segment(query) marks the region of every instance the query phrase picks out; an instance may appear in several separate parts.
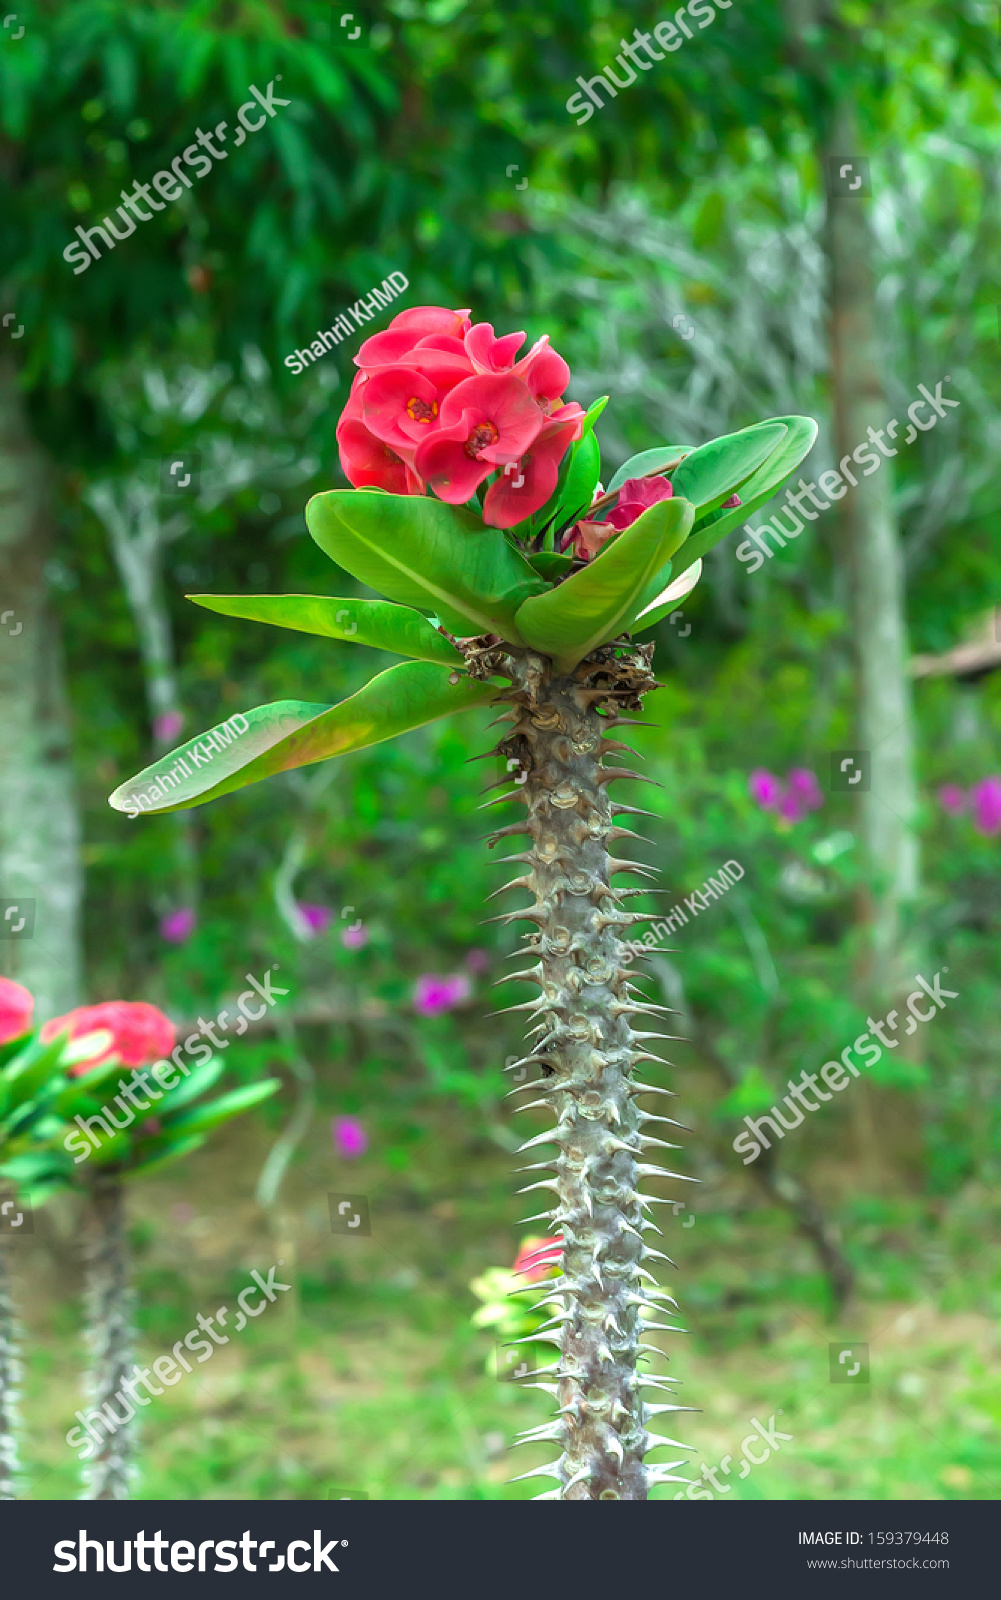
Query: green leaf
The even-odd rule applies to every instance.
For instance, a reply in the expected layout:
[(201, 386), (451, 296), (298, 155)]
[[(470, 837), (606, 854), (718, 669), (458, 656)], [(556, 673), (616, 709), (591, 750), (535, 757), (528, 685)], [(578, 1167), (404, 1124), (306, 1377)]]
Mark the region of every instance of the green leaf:
[(727, 512), (720, 518), (714, 519), (694, 530), (673, 569), (676, 577), (696, 560), (703, 556), (729, 533), (733, 527), (744, 522), (757, 509), (771, 498), (782, 483), (796, 468), (812, 448), (818, 429), (812, 417), (788, 416), (769, 420), (786, 425), (787, 432), (773, 452), (743, 485), (742, 505)]
[(94, 1090), (103, 1082), (123, 1073), (122, 1062), (117, 1057), (91, 1070), (83, 1076), (71, 1079), (57, 1094), (50, 1108), (56, 1116), (74, 1118), (78, 1113), (93, 1114), (93, 1110), (99, 1110), (101, 1102), (94, 1099)]
[(692, 502), (698, 515), (714, 510), (737, 491), (750, 476), (774, 451), (786, 434), (785, 424), (766, 422), (710, 441), (687, 456), (672, 476), (673, 492)]
[(597, 421), (607, 405), (610, 397), (606, 395), (598, 398), (587, 408), (582, 424), (582, 440), (593, 429)]
[(33, 1098), (44, 1083), (57, 1070), (65, 1039), (61, 1036), (44, 1045), (37, 1036), (0, 1074), (0, 1115), (4, 1115)]
[[(269, 776), (370, 746), (464, 709), (488, 703), (497, 693), (499, 682), (481, 682), (462, 676), (453, 684), (448, 667), (422, 662), (404, 662), (383, 671), (352, 696), (334, 707), (289, 701), (254, 708), (243, 715), (249, 730), (205, 761), (204, 750), (196, 768), (186, 759), (187, 772), (177, 773), (177, 764), (205, 741), (190, 740), (121, 785), (109, 798), (109, 805), (132, 816), (173, 811), (204, 803)], [(173, 774), (173, 783), (162, 781)]]
[(597, 440), (592, 432), (586, 432), (580, 440), (571, 445), (563, 461), (556, 489), (547, 504), (528, 522), (528, 533), (533, 537), (550, 524), (555, 528), (561, 528), (575, 520), (591, 505), (600, 474), (600, 451)]
[(696, 447), (683, 445), (675, 446), (666, 445), (638, 453), (625, 462), (616, 472), (607, 488), (607, 493), (619, 488), (628, 479), (641, 477), (658, 471), (676, 461), (681, 457), (693, 452)]
[(675, 609), (695, 585), (701, 575), (701, 566), (692, 566), (679, 576), (672, 576), (669, 567), (657, 575), (657, 580), (649, 597), (644, 595), (643, 603), (638, 606), (628, 630), (632, 636), (637, 637), (646, 631)]
[(246, 1111), (270, 1096), (281, 1086), (281, 1079), (273, 1078), (239, 1088), (207, 1104), (190, 1110), (170, 1119), (163, 1131), (174, 1136), (201, 1134)]
[(211, 611), (393, 652), (416, 659), (465, 667), (463, 655), (443, 637), (419, 611), (382, 600), (348, 599), (306, 595), (219, 596), (198, 594), (186, 598)]
[(561, 554), (551, 551), (543, 551), (528, 557), (529, 562), (536, 571), (544, 578), (550, 581), (562, 576), (568, 572), (573, 562), (573, 557), (569, 554)]
[(600, 476), (600, 450), (594, 434), (589, 432), (571, 447), (572, 452), (570, 468), (556, 519), (558, 525), (574, 521), (591, 506)]
[(652, 578), (686, 538), (692, 524), (693, 508), (686, 500), (672, 499), (654, 504), (602, 551), (600, 556), (545, 595), (526, 600), (518, 614), (518, 627), (530, 645), (554, 658), (558, 672), (566, 673), (594, 648), (620, 634)]
[(26, 1032), (13, 1039), (9, 1040), (0, 1047), (0, 1075), (2, 1075), (3, 1068), (31, 1041), (31, 1032)]
[(53, 1177), (63, 1177), (67, 1175), (67, 1166), (71, 1170), (72, 1164), (61, 1159), (55, 1151), (48, 1150), (37, 1152), (26, 1152), (12, 1157), (0, 1165), (0, 1177), (9, 1178), (19, 1186), (28, 1186)]
[(362, 582), (402, 604), (433, 612), (450, 633), (460, 636), (494, 633), (520, 644), (513, 619), (522, 600), (543, 590), (543, 582), (500, 530), (486, 527), (472, 512), (427, 497), (388, 495), (373, 496), (357, 491), (332, 490), (313, 496), (304, 513), (311, 535), (325, 553)]
[(207, 1091), (217, 1082), (224, 1069), (224, 1064), (220, 1056), (213, 1056), (207, 1061), (199, 1063), (189, 1070), (189, 1076), (183, 1077), (170, 1089), (163, 1091), (163, 1101), (156, 1103), (157, 1108), (153, 1114), (162, 1118), (168, 1118)]
[(671, 582), (672, 564), (670, 560), (657, 570), (645, 586), (640, 596), (638, 596), (624, 630), (635, 634), (637, 620), (640, 614), (663, 593)]
[(175, 1161), (191, 1153), (206, 1143), (207, 1135), (202, 1134), (173, 1142), (162, 1136), (143, 1145), (128, 1168), (122, 1174), (123, 1182), (139, 1177), (146, 1177)]

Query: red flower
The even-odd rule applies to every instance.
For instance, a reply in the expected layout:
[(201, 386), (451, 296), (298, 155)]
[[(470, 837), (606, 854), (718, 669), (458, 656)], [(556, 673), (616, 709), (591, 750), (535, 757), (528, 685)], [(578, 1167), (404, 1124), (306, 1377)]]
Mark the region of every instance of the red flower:
[(512, 1268), (512, 1272), (524, 1276), (527, 1283), (538, 1282), (548, 1276), (552, 1268), (561, 1268), (564, 1241), (561, 1234), (551, 1238), (539, 1237), (531, 1237), (523, 1241)]
[(542, 429), (544, 417), (525, 384), (510, 374), (498, 375), (477, 375), (464, 380), (447, 394), (440, 409), (440, 427), (417, 448), (415, 468), (444, 502), (462, 505), (497, 467), (516, 464)]
[(526, 336), (522, 331), (497, 338), (490, 323), (470, 325), (468, 311), (420, 306), (399, 314), (385, 331), (365, 341), (355, 359), (359, 369), (337, 428), (341, 466), (354, 487), (378, 487), (393, 493), (424, 494), (428, 486), (446, 503), (465, 504), (488, 477), (504, 469), (485, 499), (484, 522), (506, 528), (532, 515), (552, 495), (560, 461), (572, 441), (579, 437), (583, 412), (577, 404), (562, 405), (570, 368), (542, 336), (519, 362), (514, 359)]
[(29, 1030), (34, 1003), (33, 997), (28, 990), (11, 979), (0, 977), (0, 1045), (17, 1038)]
[(649, 507), (673, 496), (673, 489), (670, 481), (661, 476), (626, 480), (620, 488), (618, 499), (602, 522), (582, 519), (562, 542), (564, 550), (572, 541), (575, 556), (585, 562), (594, 558), (612, 535), (630, 526)]
[(620, 531), (630, 526), (649, 507), (673, 496), (673, 485), (663, 476), (625, 480), (619, 491), (619, 499), (607, 514), (606, 521)]
[(92, 1059), (71, 1069), (69, 1076), (80, 1076), (116, 1056), (128, 1067), (138, 1067), (169, 1055), (176, 1041), (176, 1030), (168, 1018), (157, 1008), (145, 1002), (110, 1001), (95, 1005), (78, 1007), (62, 1017), (46, 1022), (41, 1031), (41, 1039), (46, 1042), (63, 1033), (71, 1039), (100, 1030), (108, 1030), (112, 1035), (112, 1044)]
[(462, 336), (469, 328), (468, 311), (453, 311), (436, 307), (416, 307), (402, 312), (392, 319), (388, 329), (365, 340), (354, 358), (355, 364), (365, 372), (390, 365), (395, 365), (421, 341), (434, 336), (443, 336), (452, 338), (461, 354)]
[(565, 423), (555, 418), (545, 423), (529, 449), (516, 464), (505, 466), (503, 474), (488, 488), (483, 507), (484, 521), (489, 525), (506, 529), (532, 515), (546, 503), (556, 487), (560, 461), (571, 443), (580, 435), (580, 419), (584, 414), (578, 406), (560, 408), (559, 419), (566, 413), (571, 413), (571, 420)]
[(517, 332), (498, 338), (494, 334), (493, 326), (488, 323), (480, 323), (470, 328), (464, 339), (464, 348), (475, 372), (482, 374), (492, 374), (511, 370), (514, 362), (514, 356), (526, 337), (525, 332)]

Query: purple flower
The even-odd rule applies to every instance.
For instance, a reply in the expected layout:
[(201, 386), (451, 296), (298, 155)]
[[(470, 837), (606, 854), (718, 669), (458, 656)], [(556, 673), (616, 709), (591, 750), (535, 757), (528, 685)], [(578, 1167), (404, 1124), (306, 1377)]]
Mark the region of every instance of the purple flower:
[(799, 822), (806, 813), (806, 805), (800, 796), (790, 790), (783, 794), (778, 810), (781, 818), (791, 824)]
[(156, 740), (163, 743), (168, 743), (180, 733), (184, 725), (184, 715), (175, 709), (156, 716), (153, 722), (153, 732)]
[(490, 969), (490, 958), (488, 952), (481, 948), (473, 948), (468, 951), (465, 960), (467, 968), (472, 974), (482, 974)]
[(945, 784), (938, 791), (938, 798), (944, 810), (953, 815), (959, 815), (966, 807), (966, 796), (962, 788), (955, 784)]
[(739, 507), (742, 503), (738, 494), (733, 494), (730, 498), (723, 502), (721, 508), (723, 510)]
[(451, 1009), (470, 995), (470, 981), (463, 973), (444, 977), (425, 973), (418, 978), (413, 995), (413, 1005), (416, 1012), (423, 1016), (437, 1016)]
[(181, 908), (163, 917), (159, 924), (160, 935), (165, 941), (176, 944), (183, 944), (193, 931), (196, 921), (195, 912), (189, 908)]
[(988, 836), (1001, 832), (1001, 778), (992, 776), (983, 780), (971, 789), (971, 797), (973, 801), (976, 827), (981, 834)]
[(808, 769), (792, 769), (786, 777), (790, 791), (797, 796), (806, 811), (819, 809), (823, 804), (823, 796), (815, 773)]
[(369, 933), (360, 919), (343, 930), (341, 934), (341, 942), (344, 947), (350, 949), (361, 949), (368, 943)]
[(755, 769), (750, 776), (750, 792), (752, 797), (761, 808), (767, 810), (774, 810), (778, 809), (783, 793), (782, 785), (776, 777), (765, 769)]
[(332, 1139), (336, 1153), (344, 1159), (355, 1159), (364, 1155), (368, 1148), (369, 1142), (368, 1137), (360, 1121), (351, 1117), (332, 1118), (331, 1127)]
[(322, 934), (328, 927), (333, 917), (333, 912), (329, 907), (317, 904), (297, 902), (297, 909), (309, 929), (312, 936)]

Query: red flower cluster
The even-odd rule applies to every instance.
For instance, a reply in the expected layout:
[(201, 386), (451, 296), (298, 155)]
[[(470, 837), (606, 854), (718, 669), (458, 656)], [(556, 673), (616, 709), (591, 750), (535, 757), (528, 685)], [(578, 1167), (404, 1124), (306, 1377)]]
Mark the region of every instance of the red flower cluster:
[(28, 990), (11, 979), (0, 977), (0, 1045), (20, 1037), (29, 1030), (34, 1002), (32, 996)]
[(170, 1055), (175, 1043), (176, 1032), (173, 1024), (159, 1009), (145, 1002), (110, 1001), (94, 1005), (78, 1007), (65, 1015), (47, 1022), (41, 1030), (41, 1039), (46, 1042), (65, 1032), (72, 1039), (100, 1030), (110, 1031), (113, 1041), (103, 1052), (70, 1070), (69, 1076), (83, 1075), (117, 1055), (124, 1066), (138, 1067)]
[(522, 331), (497, 338), (490, 323), (471, 325), (467, 311), (419, 306), (396, 315), (387, 330), (366, 340), (355, 359), (359, 370), (337, 428), (341, 466), (354, 487), (376, 486), (397, 494), (424, 494), (428, 487), (447, 504), (465, 504), (490, 474), (499, 473), (484, 497), (483, 516), (486, 524), (505, 529), (527, 518), (544, 505), (556, 486), (559, 463), (572, 442), (580, 437), (583, 412), (578, 404), (561, 402), (571, 373), (544, 335), (518, 362), (514, 356), (526, 337)]

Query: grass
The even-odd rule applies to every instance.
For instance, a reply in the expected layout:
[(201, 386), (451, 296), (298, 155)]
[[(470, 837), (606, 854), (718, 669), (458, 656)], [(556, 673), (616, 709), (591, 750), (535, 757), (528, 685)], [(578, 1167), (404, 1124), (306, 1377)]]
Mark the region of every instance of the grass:
[[(489, 1265), (510, 1261), (518, 1234), (507, 1152), (485, 1139), (464, 1145), (441, 1110), (431, 1114), (403, 1172), (370, 1156), (350, 1167), (334, 1161), (318, 1133), (288, 1182), (283, 1214), (263, 1221), (251, 1195), (266, 1147), (261, 1127), (235, 1128), (218, 1146), (133, 1191), (130, 1202), (140, 1308), (139, 1359), (147, 1365), (222, 1304), (233, 1308), (253, 1266), (295, 1286), (143, 1412), (141, 1499), (321, 1499), (361, 1493), (373, 1499), (522, 1499), (550, 1486), (543, 1479), (509, 1485), (509, 1478), (546, 1459), (546, 1448), (507, 1449), (516, 1431), (545, 1419), (547, 1396), (486, 1374), (491, 1340), (471, 1327), (469, 1280)], [(860, 1296), (843, 1327), (824, 1321), (824, 1289), (811, 1254), (779, 1211), (742, 1209), (708, 1183), (688, 1228), (664, 1206), (659, 1219), (679, 1271), (668, 1275), (690, 1333), (664, 1339), (682, 1403), (701, 1408), (664, 1429), (693, 1445), (693, 1471), (739, 1453), (754, 1416), (793, 1435), (767, 1462), (728, 1484), (722, 1499), (995, 1499), (1001, 1496), (1001, 1375), (997, 1356), (1001, 1279), (987, 1244), (998, 1225), (987, 1197), (968, 1190), (950, 1202), (900, 1198), (845, 1201), (838, 1218), (859, 1276)], [(68, 1203), (43, 1213), (15, 1259), (24, 1320), (27, 1498), (66, 1499), (79, 1493), (75, 1455), (63, 1441), (80, 1401), (81, 1338), (72, 1208)], [(368, 1195), (373, 1229), (367, 1238), (331, 1234), (326, 1195), (331, 1190)], [(864, 1386), (830, 1382), (829, 1345), (868, 1343), (871, 1382)]]

